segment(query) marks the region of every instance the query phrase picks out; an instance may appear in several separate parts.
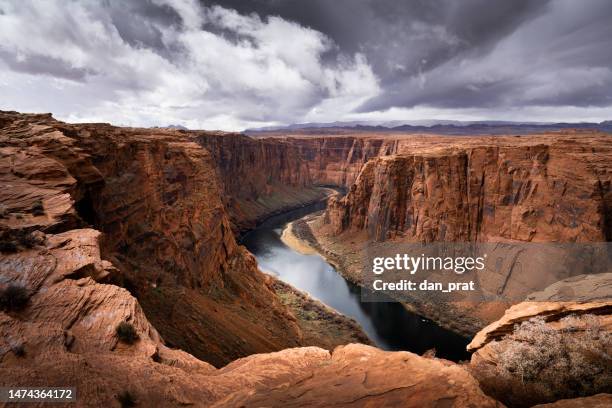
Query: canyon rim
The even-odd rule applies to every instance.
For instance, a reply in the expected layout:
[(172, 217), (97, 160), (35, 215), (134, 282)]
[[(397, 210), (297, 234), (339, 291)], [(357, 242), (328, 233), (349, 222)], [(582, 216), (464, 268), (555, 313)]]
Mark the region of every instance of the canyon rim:
[(612, 404), (612, 61), (610, 56), (612, 7), (611, 2), (442, 0), (266, 1), (0, 1), (0, 406), (158, 407), (604, 407)]

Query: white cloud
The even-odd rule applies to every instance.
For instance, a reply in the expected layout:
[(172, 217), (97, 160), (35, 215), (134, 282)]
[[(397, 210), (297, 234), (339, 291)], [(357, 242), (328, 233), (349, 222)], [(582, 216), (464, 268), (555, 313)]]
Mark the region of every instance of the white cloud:
[(375, 122), (431, 120), (432, 121), (447, 120), (470, 121), (483, 121), (494, 120), (524, 122), (599, 122), (609, 119), (612, 115), (612, 109), (608, 107), (547, 106), (541, 105), (518, 107), (509, 107), (502, 110), (496, 110), (494, 117), (491, 113), (491, 109), (485, 108), (439, 108), (419, 105), (412, 108), (393, 107), (389, 109), (364, 113), (351, 113), (344, 116), (345, 121), (371, 121)]
[(360, 102), (379, 93), (377, 79), (363, 55), (343, 55), (336, 61), (323, 63), (323, 55), (334, 48), (333, 42), (321, 33), (275, 16), (264, 20), (256, 15), (240, 15), (236, 11), (216, 6), (208, 9), (190, 0), (155, 0), (156, 4), (170, 6), (181, 18), (183, 25), (166, 25), (154, 20), (145, 21), (150, 32), (159, 32), (164, 46), (174, 52), (167, 54), (141, 43), (125, 41), (113, 22), (110, 8), (93, 1), (83, 2), (60, 1), (26, 2), (0, 0), (0, 57), (4, 62), (3, 81), (11, 83), (3, 91), (2, 109), (53, 111), (57, 117), (73, 121), (90, 121), (95, 120), (134, 125), (162, 125), (180, 123), (194, 127), (234, 129), (261, 124), (298, 121), (319, 105), (339, 115), (345, 114)]
[(610, 53), (606, 53), (612, 31), (609, 21), (609, 2), (592, 0), (587, 8), (571, 0), (558, 0), (532, 18), (517, 20), (511, 30), (494, 38), (486, 47), (474, 48), (443, 18), (439, 22), (401, 17), (380, 21), (375, 13), (356, 26), (337, 25), (357, 40), (350, 54), (321, 32), (277, 16), (262, 17), (217, 6), (203, 8), (197, 0), (141, 0), (134, 2), (0, 0), (0, 109), (53, 112), (60, 119), (71, 121), (100, 121), (137, 126), (180, 124), (193, 128), (236, 130), (248, 127), (300, 122), (364, 119), (381, 120), (443, 119), (488, 120), (603, 120), (612, 117)]

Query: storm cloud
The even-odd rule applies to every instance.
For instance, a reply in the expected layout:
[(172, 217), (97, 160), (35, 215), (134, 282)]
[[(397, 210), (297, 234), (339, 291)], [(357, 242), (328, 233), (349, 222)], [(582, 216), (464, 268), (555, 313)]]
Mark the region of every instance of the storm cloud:
[(27, 111), (50, 111), (69, 121), (102, 121), (140, 126), (180, 124), (193, 128), (239, 129), (253, 126), (310, 121), (416, 119), (602, 120), (612, 117), (612, 2), (605, 0), (576, 1), (570, 0), (462, 0), (309, 0), (197, 1), (193, 0), (91, 1), (53, 1), (45, 2), (0, 0), (0, 108)]

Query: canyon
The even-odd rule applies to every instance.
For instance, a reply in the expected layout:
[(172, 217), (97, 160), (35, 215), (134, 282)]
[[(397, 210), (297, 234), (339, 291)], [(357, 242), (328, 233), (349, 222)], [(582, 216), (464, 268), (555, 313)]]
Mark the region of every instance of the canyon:
[[(490, 268), (477, 277), (484, 293), (495, 295), (495, 303), (437, 297), (427, 293), (415, 293), (410, 300), (409, 307), (455, 331), (472, 336), (485, 325), (499, 318), (506, 308), (529, 295), (571, 275), (608, 272), (609, 261), (596, 271), (596, 256), (583, 262), (587, 266), (569, 265), (568, 248), (585, 252), (601, 250), (606, 253), (612, 230), (612, 174), (609, 164), (612, 160), (612, 139), (606, 134), (587, 131), (568, 131), (552, 134), (523, 136), (414, 138), (399, 141), (395, 154), (376, 157), (368, 161), (346, 195), (331, 197), (325, 214), (310, 219), (306, 227), (314, 234), (315, 245), (339, 266), (340, 270), (352, 281), (363, 284), (366, 258), (362, 255), (367, 250), (383, 255), (385, 246), (394, 251), (402, 245), (439, 242), (480, 244), (492, 255), (511, 260), (503, 264), (494, 274)], [(550, 243), (568, 245), (554, 248)], [(539, 273), (531, 273), (536, 266)]]
[[(120, 392), (131, 391), (141, 405), (252, 406), (325, 406), (333, 403), (356, 406), (404, 405), (411, 406), (503, 406), (483, 362), (493, 363), (503, 341), (509, 342), (517, 324), (542, 315), (553, 330), (561, 330), (559, 321), (571, 314), (592, 316), (609, 333), (610, 292), (559, 305), (548, 291), (535, 305), (525, 302), (454, 322), (471, 334), (479, 333), (470, 347), (475, 352), (472, 366), (401, 352), (385, 352), (364, 344), (368, 340), (355, 323), (320, 304), (317, 308), (338, 335), (309, 332), (296, 310), (281, 301), (280, 291), (295, 291), (260, 271), (253, 256), (236, 239), (271, 215), (328, 198), (329, 186), (349, 191), (345, 196), (331, 195), (325, 213), (311, 217), (309, 228), (324, 255), (337, 259), (340, 271), (358, 282), (360, 266), (355, 249), (370, 241), (425, 242), (443, 241), (604, 242), (612, 240), (612, 141), (608, 135), (592, 131), (565, 131), (546, 135), (478, 137), (414, 135), (262, 135), (162, 129), (121, 128), (105, 124), (66, 124), (44, 114), (0, 113), (0, 204), (0, 285), (22, 285), (29, 297), (25, 309), (0, 311), (0, 386), (15, 381), (34, 386), (76, 384), (84, 406), (112, 405)], [(118, 339), (115, 329), (124, 321), (133, 326), (139, 338), (132, 345)], [(610, 400), (602, 394), (591, 398), (594, 404)], [(307, 293), (295, 296), (310, 303)]]

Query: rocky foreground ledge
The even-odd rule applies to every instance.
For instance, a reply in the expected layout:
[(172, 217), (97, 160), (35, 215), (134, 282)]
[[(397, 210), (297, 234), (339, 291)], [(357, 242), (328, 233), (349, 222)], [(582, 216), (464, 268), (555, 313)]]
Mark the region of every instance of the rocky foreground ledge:
[[(504, 405), (484, 393), (477, 379), (481, 373), (475, 366), (460, 365), (443, 360), (426, 358), (407, 352), (385, 352), (370, 346), (356, 344), (338, 347), (332, 352), (317, 347), (293, 348), (274, 353), (259, 354), (236, 360), (219, 370), (187, 353), (165, 346), (158, 333), (147, 319), (137, 301), (127, 290), (113, 285), (101, 283), (114, 267), (99, 257), (99, 232), (91, 229), (77, 229), (67, 233), (38, 235), (32, 247), (2, 257), (0, 264), (3, 280), (11, 282), (27, 280), (29, 291), (26, 304), (0, 312), (1, 344), (0, 385), (61, 386), (68, 384), (78, 387), (79, 406), (113, 406), (128, 395), (141, 406), (207, 406), (230, 407), (255, 406), (323, 406), (500, 407)], [(580, 400), (580, 406), (604, 406), (612, 398), (606, 394)], [(483, 351), (495, 342), (487, 330), (482, 336), (477, 355), (482, 359)], [(134, 330), (133, 338), (117, 332), (117, 328), (127, 321)], [(518, 321), (517, 310), (526, 309), (519, 304), (500, 325)], [(525, 318), (537, 315), (531, 308)], [(609, 329), (609, 315), (602, 318)], [(557, 406), (576, 406), (562, 401)], [(590, 310), (585, 305), (581, 310), (586, 313)], [(504, 338), (499, 334), (496, 341)]]
[[(435, 406), (439, 403), (455, 406), (501, 406), (481, 391), (476, 380), (461, 366), (440, 360), (426, 359), (410, 353), (389, 353), (364, 345), (352, 345), (336, 348), (333, 353), (317, 347), (295, 348), (275, 353), (255, 355), (237, 360), (219, 370), (187, 353), (165, 346), (156, 330), (148, 321), (136, 299), (126, 290), (114, 285), (101, 283), (114, 266), (100, 258), (99, 241), (100, 233), (91, 229), (76, 229), (66, 233), (38, 235), (32, 247), (2, 257), (0, 266), (3, 282), (27, 282), (27, 300), (20, 307), (17, 303), (0, 313), (0, 385), (59, 386), (73, 385), (78, 389), (79, 406), (115, 406), (118, 399), (129, 395), (141, 406), (278, 406), (381, 405)], [(134, 329), (131, 336), (120, 333), (117, 329), (123, 323)]]

